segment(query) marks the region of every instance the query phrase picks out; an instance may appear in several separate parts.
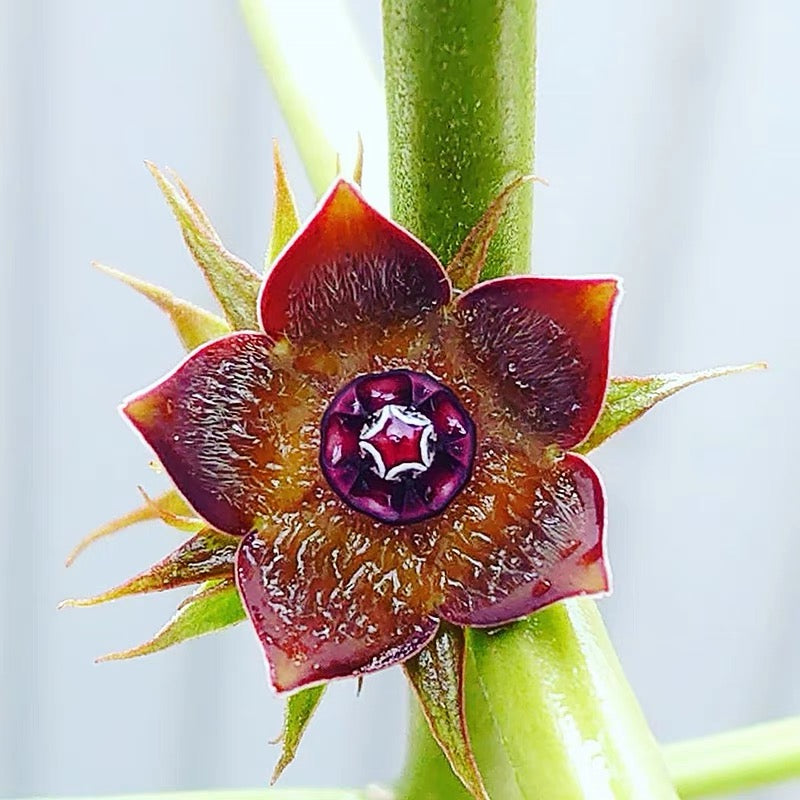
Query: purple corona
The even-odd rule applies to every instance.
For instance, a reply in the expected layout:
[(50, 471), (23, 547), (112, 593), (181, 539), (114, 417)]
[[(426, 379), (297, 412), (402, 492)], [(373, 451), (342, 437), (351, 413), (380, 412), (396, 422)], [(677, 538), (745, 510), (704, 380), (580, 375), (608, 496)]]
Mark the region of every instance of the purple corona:
[(419, 521), (440, 513), (461, 490), (470, 476), (475, 449), (475, 426), (466, 411), (451, 390), (429, 375), (406, 369), (359, 376), (345, 386), (331, 401), (322, 420), (320, 462), (323, 473), (333, 490), (353, 508), (387, 524), (401, 525)]

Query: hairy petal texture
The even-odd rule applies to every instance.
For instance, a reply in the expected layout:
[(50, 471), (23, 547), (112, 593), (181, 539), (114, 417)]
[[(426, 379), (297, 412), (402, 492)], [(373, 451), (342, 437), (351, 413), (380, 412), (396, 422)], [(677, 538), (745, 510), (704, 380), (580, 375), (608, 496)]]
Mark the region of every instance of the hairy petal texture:
[(496, 402), (514, 409), (525, 430), (545, 445), (555, 443), (568, 450), (587, 437), (599, 414), (607, 386), (611, 329), (614, 305), (619, 294), (618, 281), (610, 278), (573, 279), (518, 276), (492, 280), (476, 286), (458, 299), (456, 307), (467, 351), (498, 388)]
[(346, 508), (327, 486), (321, 484), (310, 501), (242, 539), (238, 555), (236, 577), (242, 599), (267, 656), (271, 681), (277, 691), (288, 691), (335, 678), (360, 675), (404, 661), (420, 650), (434, 636), (439, 622), (429, 613), (433, 595), (425, 585), (425, 547), (418, 548), (412, 530), (395, 528), (372, 521), (364, 515)]
[(458, 625), (491, 626), (520, 618), (556, 601), (578, 595), (603, 593), (610, 587), (604, 552), (605, 503), (602, 485), (592, 466), (580, 456), (569, 454), (548, 468), (529, 464), (523, 455), (488, 442), (476, 471), (483, 471), (485, 487), (480, 502), (468, 508), (463, 524), (455, 527), (439, 552), (437, 566), (446, 577), (445, 598), (438, 612), (445, 619)]
[(197, 513), (219, 530), (243, 536), (268, 515), (297, 506), (312, 485), (317, 473), (318, 423), (321, 402), (310, 386), (285, 371), (274, 369), (271, 360), (271, 341), (260, 333), (236, 333), (214, 341), (197, 350), (161, 381), (125, 402), (122, 411), (152, 448), (175, 484)]
[(450, 284), (441, 264), (424, 245), (371, 207), (353, 184), (340, 178), (324, 197), (317, 210), (280, 255), (267, 275), (259, 297), (259, 312), (262, 329), (276, 340), (284, 335), (294, 342), (307, 340), (326, 341), (354, 325), (366, 323), (378, 326), (410, 319), (447, 303), (450, 298)]

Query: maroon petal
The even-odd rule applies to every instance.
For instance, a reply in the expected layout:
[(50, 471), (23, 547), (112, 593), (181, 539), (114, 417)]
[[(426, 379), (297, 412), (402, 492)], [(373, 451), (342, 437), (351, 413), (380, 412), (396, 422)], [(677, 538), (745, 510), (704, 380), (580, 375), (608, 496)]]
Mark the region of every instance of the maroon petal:
[(608, 380), (610, 337), (614, 305), (619, 294), (618, 281), (612, 278), (571, 279), (522, 276), (497, 279), (480, 284), (460, 297), (457, 306), (468, 351), (499, 388), (502, 402), (516, 410), (527, 429), (538, 436), (543, 443), (556, 443), (565, 448), (574, 447), (587, 436), (599, 415)]
[(259, 333), (235, 333), (212, 342), (198, 349), (162, 380), (125, 402), (122, 411), (154, 451), (181, 493), (202, 518), (224, 532), (241, 535), (250, 530), (256, 520), (299, 503), (317, 472), (317, 449), (309, 430), (315, 430), (320, 402), (305, 385), (270, 365), (271, 340)]
[(323, 340), (356, 323), (373, 323), (379, 325), (411, 318), (449, 302), (451, 284), (438, 260), (423, 244), (370, 206), (353, 184), (339, 178), (325, 196), (314, 214), (279, 256), (266, 278), (259, 299), (261, 325), (267, 334), (276, 338), (285, 335), (294, 340)]
[(432, 594), (421, 586), (424, 559), (414, 554), (396, 530), (372, 522), (362, 515), (341, 508), (340, 501), (320, 487), (319, 504), (305, 504), (281, 523), (249, 534), (241, 542), (237, 560), (237, 583), (245, 607), (263, 647), (268, 662), (271, 681), (277, 691), (286, 691), (335, 678), (356, 676), (404, 661), (419, 651), (434, 636), (439, 622), (428, 613)]
[(483, 497), (451, 538), (440, 557), (440, 567), (446, 576), (445, 599), (439, 610), (442, 618), (460, 625), (487, 626), (502, 624), (527, 615), (558, 600), (573, 596), (606, 592), (610, 586), (604, 555), (605, 512), (603, 487), (594, 469), (580, 456), (569, 454), (546, 472), (537, 474), (524, 466), (520, 457), (498, 451), (484, 455)]

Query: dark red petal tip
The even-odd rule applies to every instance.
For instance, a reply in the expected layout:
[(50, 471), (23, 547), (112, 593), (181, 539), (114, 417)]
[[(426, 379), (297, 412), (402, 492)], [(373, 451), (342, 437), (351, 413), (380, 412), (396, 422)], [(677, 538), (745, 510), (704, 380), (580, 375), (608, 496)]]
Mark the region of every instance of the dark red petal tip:
[(614, 306), (620, 293), (618, 280), (613, 278), (547, 278), (521, 276), (496, 279), (477, 286), (458, 298), (458, 307), (468, 351), (499, 385), (503, 399), (520, 414), (529, 429), (547, 443), (556, 443), (565, 448), (574, 447), (588, 435), (600, 412), (608, 380), (610, 341)]
[[(518, 619), (559, 600), (574, 596), (606, 593), (609, 588), (609, 576), (604, 553), (605, 504), (603, 487), (595, 469), (579, 455), (567, 454), (552, 470), (539, 476), (525, 518), (515, 511), (513, 522), (487, 535), (488, 525), (481, 526), (479, 536), (474, 522), (453, 542), (444, 556), (448, 587), (445, 600), (439, 611), (442, 618), (459, 625), (492, 626)], [(501, 499), (507, 477), (498, 475), (495, 516), (504, 512), (500, 507), (508, 504), (507, 499)]]
[(300, 519), (282, 529), (251, 533), (242, 540), (237, 557), (237, 585), (246, 610), (263, 647), (268, 662), (271, 682), (279, 693), (338, 678), (353, 677), (401, 663), (419, 652), (435, 635), (439, 622), (416, 604), (419, 564), (406, 552), (396, 546), (388, 549), (380, 537), (366, 535), (341, 514), (333, 521), (307, 507), (298, 512)]
[[(297, 502), (304, 489), (304, 483), (316, 470), (314, 449), (304, 443), (298, 432), (297, 413), (313, 413), (302, 386), (289, 386), (287, 376), (274, 370), (270, 363), (271, 341), (261, 333), (235, 333), (202, 346), (159, 382), (125, 402), (121, 410), (155, 452), (162, 465), (191, 506), (215, 528), (239, 536), (250, 530), (254, 520), (274, 507)], [(290, 405), (295, 415), (294, 426), (286, 425), (282, 418)], [(283, 464), (283, 455), (289, 453), (291, 463)]]
[(359, 376), (348, 384), (333, 398), (323, 417), (321, 429), (320, 467), (332, 489), (351, 507), (385, 523), (403, 525), (422, 520), (440, 513), (462, 489), (470, 476), (476, 443), (475, 426), (466, 411), (450, 390), (429, 375), (406, 369)]
[(392, 222), (368, 204), (354, 185), (340, 178), (322, 199), (317, 210), (279, 256), (266, 277), (259, 298), (259, 313), (263, 331), (274, 337), (285, 335), (294, 340), (324, 339), (355, 323), (369, 322), (381, 325), (410, 318), (449, 302), (451, 289), (444, 269), (431, 251), (409, 233)]

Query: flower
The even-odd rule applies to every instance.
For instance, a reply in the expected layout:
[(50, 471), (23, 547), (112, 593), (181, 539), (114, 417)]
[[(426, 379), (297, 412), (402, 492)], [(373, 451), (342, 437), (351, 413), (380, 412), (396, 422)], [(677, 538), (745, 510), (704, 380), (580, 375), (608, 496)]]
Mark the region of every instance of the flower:
[(586, 439), (600, 412), (608, 381), (610, 332), (619, 283), (613, 278), (500, 277), (456, 294), (442, 265), (422, 243), (371, 207), (353, 184), (339, 178), (267, 272), (257, 301), (260, 330), (232, 332), (198, 348), (166, 377), (124, 403), (123, 412), (152, 449), (190, 506), (214, 529), (240, 538), (235, 559), (236, 586), (266, 655), (273, 687), (280, 691), (373, 671), (411, 658), (434, 637), (441, 619), (460, 626), (495, 626), (514, 620), (563, 598), (608, 591), (609, 581), (604, 548), (605, 504), (601, 480), (585, 458), (569, 451)]

